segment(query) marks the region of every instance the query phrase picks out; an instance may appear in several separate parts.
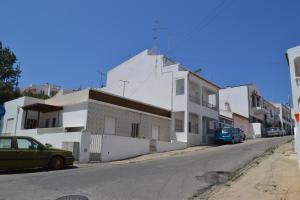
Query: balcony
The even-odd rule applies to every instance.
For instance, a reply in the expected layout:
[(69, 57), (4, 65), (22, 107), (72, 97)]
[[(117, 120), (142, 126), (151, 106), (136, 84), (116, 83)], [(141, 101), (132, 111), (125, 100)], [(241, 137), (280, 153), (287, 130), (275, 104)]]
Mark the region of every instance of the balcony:
[(189, 101), (191, 101), (192, 102), (200, 105), (200, 98), (196, 96), (189, 95)]
[(202, 105), (213, 110), (217, 111), (218, 110), (217, 106), (205, 101), (204, 102), (203, 100)]
[(254, 114), (258, 114), (256, 115), (261, 114), (268, 114), (268, 110), (263, 107), (259, 106), (255, 106), (257, 107), (252, 107), (252, 108), (254, 112)]

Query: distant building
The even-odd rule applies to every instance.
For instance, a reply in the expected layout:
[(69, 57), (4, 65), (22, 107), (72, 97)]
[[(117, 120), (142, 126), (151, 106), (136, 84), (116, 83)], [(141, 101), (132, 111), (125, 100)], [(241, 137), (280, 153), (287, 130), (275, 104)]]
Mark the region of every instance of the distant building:
[(274, 103), (274, 104), (276, 107), (280, 123), (282, 129), (285, 130), (286, 134), (290, 135), (293, 134), (294, 130), (293, 129), (293, 123), (291, 109), (288, 105), (283, 104), (279, 103)]
[(44, 95), (50, 97), (54, 96), (61, 88), (60, 86), (55, 85), (47, 83), (45, 84), (32, 84), (27, 87), (23, 88), (21, 88), (21, 92), (24, 93), (30, 93), (38, 95)]
[(221, 115), (234, 118), (235, 117), (237, 121), (233, 119), (235, 127), (243, 128), (249, 138), (255, 137), (260, 137), (264, 135), (266, 128), (272, 126), (278, 122), (278, 118), (276, 118), (276, 107), (269, 102), (265, 100), (260, 91), (255, 84), (245, 84), (247, 85), (236, 86), (224, 88), (219, 90), (219, 106)]

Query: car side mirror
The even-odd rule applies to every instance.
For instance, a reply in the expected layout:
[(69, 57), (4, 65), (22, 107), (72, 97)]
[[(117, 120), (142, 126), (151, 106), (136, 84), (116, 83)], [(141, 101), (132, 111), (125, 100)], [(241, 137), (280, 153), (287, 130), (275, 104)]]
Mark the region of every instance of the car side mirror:
[(51, 148), (52, 146), (52, 145), (47, 143), (44, 145), (48, 148)]

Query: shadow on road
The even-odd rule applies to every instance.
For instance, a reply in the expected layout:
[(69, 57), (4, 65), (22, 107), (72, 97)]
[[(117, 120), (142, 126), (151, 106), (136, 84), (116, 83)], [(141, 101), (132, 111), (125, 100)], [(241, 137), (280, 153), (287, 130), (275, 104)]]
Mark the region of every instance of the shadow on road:
[[(31, 169), (17, 170), (5, 170), (1, 171), (0, 169), (0, 176), (3, 175), (21, 174), (37, 173), (42, 172), (47, 172), (56, 171), (54, 170), (52, 170), (48, 168), (39, 168), (35, 169)], [(69, 167), (65, 167), (65, 168), (60, 170), (56, 170), (57, 171), (61, 171), (70, 170), (78, 168), (77, 166), (67, 166)]]

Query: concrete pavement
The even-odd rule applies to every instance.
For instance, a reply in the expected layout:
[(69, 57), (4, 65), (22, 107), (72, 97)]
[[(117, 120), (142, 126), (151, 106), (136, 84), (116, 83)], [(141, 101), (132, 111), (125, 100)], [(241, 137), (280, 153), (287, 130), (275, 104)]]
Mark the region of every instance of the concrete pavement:
[(147, 199), (151, 200), (156, 199), (191, 199), (199, 197), (201, 193), (212, 185), (225, 182), (232, 172), (242, 167), (255, 157), (261, 154), (268, 148), (285, 143), (293, 137), (285, 137), (281, 138), (266, 138), (248, 141), (241, 144), (221, 146), (168, 157), (161, 159), (151, 160), (135, 163), (126, 163), (117, 165), (110, 163), (101, 163), (84, 166), (77, 168), (58, 171), (41, 171), (25, 173), (11, 174), (0, 174), (0, 200), (54, 200), (62, 196), (75, 194), (87, 196), (90, 200), (123, 199), (121, 200)]

